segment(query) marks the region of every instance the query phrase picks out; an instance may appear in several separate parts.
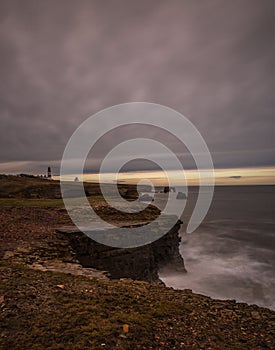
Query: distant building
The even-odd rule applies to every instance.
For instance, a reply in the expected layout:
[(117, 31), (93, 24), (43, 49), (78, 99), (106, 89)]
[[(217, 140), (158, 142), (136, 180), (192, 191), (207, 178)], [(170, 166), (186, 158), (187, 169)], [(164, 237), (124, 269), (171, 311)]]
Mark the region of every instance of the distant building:
[(48, 179), (52, 179), (51, 167), (48, 167), (47, 177)]

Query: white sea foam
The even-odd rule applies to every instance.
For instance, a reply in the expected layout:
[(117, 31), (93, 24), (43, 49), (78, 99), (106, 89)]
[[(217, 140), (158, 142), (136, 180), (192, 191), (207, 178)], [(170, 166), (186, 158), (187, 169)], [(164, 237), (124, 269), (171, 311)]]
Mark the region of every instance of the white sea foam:
[[(218, 188), (211, 208), (208, 217), (197, 231), (191, 234), (186, 234), (182, 229), (182, 242), (180, 248), (181, 253), (184, 258), (188, 274), (181, 274), (163, 271), (160, 276), (167, 286), (182, 289), (188, 288), (198, 293), (221, 299), (234, 299), (240, 302), (245, 302), (275, 309), (275, 250), (275, 222), (271, 212), (275, 205), (275, 187), (271, 187), (267, 192), (265, 187), (256, 186), (243, 188)], [(158, 204), (161, 208), (162, 204), (159, 200)], [(185, 221), (189, 214), (184, 216)]]

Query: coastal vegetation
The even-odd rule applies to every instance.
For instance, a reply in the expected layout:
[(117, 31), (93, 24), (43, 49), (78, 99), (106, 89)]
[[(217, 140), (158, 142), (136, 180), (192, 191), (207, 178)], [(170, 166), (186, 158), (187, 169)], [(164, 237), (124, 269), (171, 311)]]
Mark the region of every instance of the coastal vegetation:
[[(214, 300), (206, 296), (195, 294), (189, 289), (175, 290), (159, 284), (122, 278), (109, 279), (107, 274), (102, 271), (81, 266), (67, 241), (57, 235), (55, 228), (72, 224), (63, 205), (62, 198), (58, 198), (59, 182), (51, 181), (29, 177), (11, 177), (1, 176), (0, 181), (0, 234), (0, 269), (1, 279), (0, 288), (1, 328), (0, 349), (50, 349), (54, 350), (59, 349), (123, 349), (237, 349), (275, 349), (275, 312), (268, 309), (231, 300)], [(96, 184), (88, 185), (89, 199), (100, 215), (107, 217), (115, 223), (122, 223), (131, 219), (135, 222), (147, 220), (157, 217), (159, 210), (152, 206), (134, 218), (126, 217), (108, 206), (98, 192)]]

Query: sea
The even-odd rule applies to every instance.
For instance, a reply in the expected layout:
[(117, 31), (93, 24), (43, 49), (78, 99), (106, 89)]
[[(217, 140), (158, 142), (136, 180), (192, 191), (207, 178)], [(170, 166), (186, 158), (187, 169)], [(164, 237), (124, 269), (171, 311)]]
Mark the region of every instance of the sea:
[[(180, 232), (181, 238), (180, 251), (185, 263), (187, 273), (181, 273), (171, 270), (160, 270), (160, 277), (166, 285), (178, 289), (192, 289), (193, 292), (219, 299), (232, 299), (250, 304), (255, 304), (275, 310), (275, 186), (216, 186), (212, 203), (207, 215), (199, 227), (192, 233), (186, 233), (186, 226), (196, 203), (199, 187), (189, 187), (186, 207), (182, 215), (183, 224)], [(156, 192), (153, 204), (163, 209), (167, 200), (167, 194)]]

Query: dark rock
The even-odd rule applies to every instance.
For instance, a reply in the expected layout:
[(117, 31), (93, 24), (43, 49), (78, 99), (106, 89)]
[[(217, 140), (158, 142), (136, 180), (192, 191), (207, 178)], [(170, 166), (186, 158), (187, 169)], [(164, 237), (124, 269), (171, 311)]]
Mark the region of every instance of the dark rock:
[(154, 201), (154, 198), (147, 194), (142, 195), (139, 199), (139, 201), (145, 201), (149, 202)]
[(132, 201), (136, 200), (138, 197), (138, 193), (136, 189), (127, 189), (127, 190), (123, 192), (125, 193), (121, 193), (123, 198), (128, 199), (126, 200)]
[(187, 198), (186, 194), (182, 192), (178, 192), (177, 197), (176, 195), (176, 199), (187, 199)]
[(111, 278), (119, 279), (120, 278), (128, 278), (156, 283), (160, 283), (158, 272), (160, 268), (167, 266), (174, 270), (186, 272), (183, 259), (179, 251), (180, 238), (178, 232), (182, 223), (179, 220), (170, 231), (160, 238), (152, 243), (142, 246), (134, 248), (116, 248), (101, 244), (93, 240), (80, 231), (63, 228), (56, 231), (67, 239), (78, 260), (83, 267), (90, 267), (109, 272)]
[(163, 192), (165, 193), (172, 192), (176, 192), (176, 191), (175, 187), (173, 187), (165, 186)]

